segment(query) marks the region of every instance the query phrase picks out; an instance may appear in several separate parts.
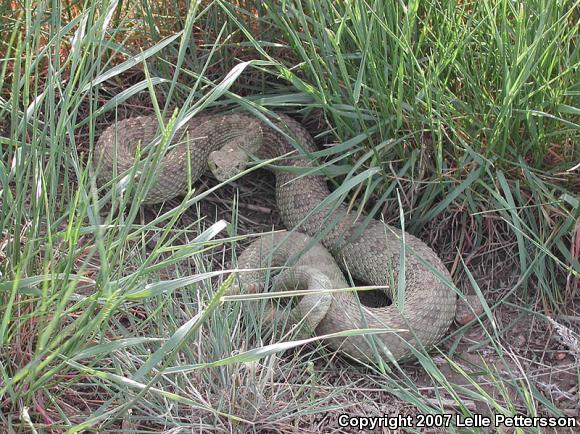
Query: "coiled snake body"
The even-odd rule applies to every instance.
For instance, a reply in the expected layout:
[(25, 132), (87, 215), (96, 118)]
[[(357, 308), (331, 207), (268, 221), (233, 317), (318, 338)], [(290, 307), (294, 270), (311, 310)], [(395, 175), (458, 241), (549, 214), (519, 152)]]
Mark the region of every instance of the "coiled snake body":
[[(359, 328), (373, 328), (394, 330), (370, 337), (361, 335), (329, 339), (329, 345), (359, 359), (372, 359), (376, 353), (388, 360), (403, 360), (413, 356), (412, 347), (430, 347), (442, 337), (453, 319), (456, 306), (456, 296), (450, 285), (450, 275), (436, 254), (424, 243), (415, 237), (373, 219), (361, 232), (360, 223), (342, 204), (327, 203), (330, 192), (324, 178), (318, 175), (299, 175), (286, 171), (276, 170), (276, 203), (284, 223), (293, 232), (262, 236), (242, 253), (238, 261), (238, 268), (256, 268), (264, 265), (283, 266), (291, 259), (295, 268), (282, 272), (301, 288), (344, 288), (348, 286), (340, 268), (356, 279), (372, 286), (388, 286), (391, 291), (386, 291), (392, 300), (398, 301), (396, 290), (402, 282), (405, 289), (403, 302), (384, 307), (370, 307), (359, 304), (355, 291), (333, 291), (331, 298), (306, 298), (300, 309), (306, 315), (317, 304), (321, 306), (322, 315), (313, 325), (317, 334), (326, 334)], [(145, 199), (146, 203), (160, 202), (186, 192), (188, 183), (200, 176), (210, 167), (218, 178), (225, 179), (243, 169), (251, 154), (261, 159), (280, 158), (275, 165), (305, 167), (313, 165), (308, 158), (293, 158), (287, 155), (297, 151), (292, 141), (306, 154), (316, 151), (311, 136), (299, 123), (284, 115), (273, 122), (277, 129), (247, 114), (197, 115), (179, 130), (183, 134), (179, 143), (167, 152), (159, 166), (156, 180)], [(95, 159), (99, 166), (98, 179), (100, 184), (111, 180), (115, 165), (118, 174), (128, 170), (135, 164), (134, 156), (137, 143), (146, 145), (156, 137), (159, 125), (154, 115), (123, 120), (105, 130), (96, 144)], [(262, 287), (264, 280), (264, 271), (240, 273), (240, 287)], [(404, 239), (404, 279), (399, 278)], [(317, 235), (322, 245), (310, 240)]]

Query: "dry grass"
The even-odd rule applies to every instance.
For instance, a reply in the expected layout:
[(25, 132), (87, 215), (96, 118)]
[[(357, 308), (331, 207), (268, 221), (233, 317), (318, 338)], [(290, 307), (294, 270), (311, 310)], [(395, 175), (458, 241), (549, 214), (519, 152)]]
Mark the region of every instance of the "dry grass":
[[(196, 8), (185, 2), (129, 2), (116, 9), (103, 28), (109, 1), (99, 5), (65, 1), (57, 13), (49, 3), (37, 2), (33, 14), (11, 1), (1, 5), (0, 78), (0, 284), (3, 312), (0, 328), (0, 425), (8, 432), (165, 432), (350, 432), (336, 425), (340, 413), (374, 416), (420, 413), (578, 415), (580, 404), (578, 384), (578, 261), (580, 250), (577, 197), (579, 191), (573, 80), (569, 76), (579, 63), (570, 2), (545, 7), (528, 1), (517, 14), (511, 3), (486, 1), (478, 3), (424, 2), (414, 19), (393, 2), (388, 13), (375, 17), (361, 12), (367, 4), (355, 1), (342, 15), (346, 2), (309, 4), (305, 15), (289, 0), (289, 13), (273, 7), (276, 2), (201, 2)], [(445, 262), (461, 292), (482, 292), (491, 311), (469, 325), (454, 326), (434, 356), (400, 366), (360, 366), (333, 354), (320, 343), (260, 356), (255, 350), (293, 340), (260, 326), (261, 305), (246, 303), (216, 303), (233, 257), (249, 240), (237, 237), (282, 228), (275, 204), (272, 175), (263, 171), (221, 187), (212, 178), (201, 180), (195, 195), (210, 193), (201, 201), (181, 199), (159, 206), (136, 209), (125, 199), (100, 200), (91, 181), (90, 153), (100, 132), (117, 119), (178, 107), (189, 113), (235, 65), (255, 59), (268, 61), (245, 70), (206, 110), (258, 105), (288, 112), (308, 126), (322, 150), (362, 135), (363, 139), (334, 163), (341, 174), (328, 181), (337, 190), (355, 163), (369, 156), (359, 170), (374, 165), (381, 169), (378, 179), (347, 194), (347, 200), (397, 226), (399, 191), (408, 228), (432, 246)], [(93, 87), (91, 81), (184, 29), (192, 33)], [(231, 224), (212, 236), (203, 231), (222, 220)], [(534, 7), (540, 9), (552, 27), (540, 29)], [(86, 26), (75, 47), (74, 36), (86, 16)], [(361, 64), (362, 44), (368, 37), (368, 58)], [(159, 293), (138, 295), (148, 283)], [(491, 56), (501, 41), (505, 57)], [(349, 19), (339, 38), (340, 16)], [(154, 86), (148, 77), (167, 80)], [(175, 280), (191, 279), (174, 288)]]

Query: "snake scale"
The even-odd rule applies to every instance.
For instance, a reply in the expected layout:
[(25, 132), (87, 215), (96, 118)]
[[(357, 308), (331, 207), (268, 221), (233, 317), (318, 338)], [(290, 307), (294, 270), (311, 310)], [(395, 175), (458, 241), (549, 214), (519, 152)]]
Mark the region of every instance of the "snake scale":
[[(287, 268), (278, 276), (282, 286), (303, 289), (347, 288), (347, 282), (342, 271), (367, 285), (389, 287), (385, 292), (396, 302), (384, 307), (373, 307), (360, 304), (355, 291), (326, 292), (321, 295), (302, 298), (294, 312), (301, 312), (298, 316), (323, 312), (311, 325), (319, 336), (359, 328), (374, 328), (391, 330), (371, 336), (360, 335), (328, 338), (328, 346), (360, 360), (370, 360), (377, 354), (387, 360), (403, 360), (414, 357), (412, 347), (431, 347), (443, 336), (453, 319), (456, 307), (456, 295), (451, 286), (450, 274), (432, 249), (412, 235), (373, 219), (363, 230), (360, 221), (343, 205), (328, 200), (330, 193), (324, 176), (298, 174), (294, 171), (274, 170), (276, 181), (276, 202), (283, 222), (291, 231), (265, 235), (253, 242), (238, 258), (238, 268), (281, 267), (292, 261), (293, 268)], [(195, 116), (179, 129), (179, 141), (166, 152), (158, 167), (155, 180), (144, 203), (160, 202), (185, 193), (189, 183), (202, 175), (209, 167), (218, 179), (226, 179), (244, 169), (251, 156), (260, 159), (278, 158), (275, 165), (307, 168), (314, 165), (309, 158), (295, 158), (297, 147), (301, 156), (316, 150), (311, 136), (301, 124), (286, 115), (280, 115), (269, 124), (248, 114), (228, 113)], [(131, 169), (135, 162), (136, 145), (145, 146), (158, 136), (158, 121), (154, 115), (124, 119), (107, 128), (100, 137), (95, 148), (95, 161), (99, 167), (97, 178), (100, 185), (112, 180), (114, 172), (121, 174)], [(265, 271), (240, 272), (239, 287), (255, 291), (264, 288)], [(404, 238), (404, 280), (399, 277)], [(401, 304), (396, 290), (402, 282), (405, 289)], [(318, 235), (321, 243), (316, 243), (310, 238)]]

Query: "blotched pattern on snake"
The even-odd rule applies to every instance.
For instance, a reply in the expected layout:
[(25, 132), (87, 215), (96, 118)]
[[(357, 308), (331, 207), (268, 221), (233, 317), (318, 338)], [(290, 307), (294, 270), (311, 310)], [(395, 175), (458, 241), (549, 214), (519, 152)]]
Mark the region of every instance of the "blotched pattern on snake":
[[(327, 199), (330, 193), (323, 176), (298, 174), (276, 169), (276, 202), (284, 223), (292, 232), (263, 236), (242, 253), (238, 262), (238, 268), (253, 268), (265, 265), (282, 266), (292, 259), (295, 269), (284, 272), (285, 277), (305, 288), (343, 288), (348, 286), (341, 269), (357, 280), (369, 285), (397, 288), (401, 269), (401, 254), (404, 238), (405, 248), (404, 275), (405, 291), (402, 306), (396, 303), (380, 308), (361, 306), (354, 291), (333, 292), (331, 298), (314, 297), (301, 303), (302, 312), (309, 312), (315, 304), (323, 314), (312, 324), (317, 334), (326, 334), (359, 328), (375, 328), (396, 330), (372, 336), (355, 336), (328, 339), (330, 346), (358, 359), (372, 359), (377, 352), (386, 359), (402, 360), (413, 356), (410, 346), (418, 347), (417, 340), (427, 349), (442, 337), (453, 319), (456, 307), (456, 298), (449, 273), (432, 249), (415, 237), (396, 228), (373, 219), (361, 232), (360, 222), (343, 204), (331, 203)], [(248, 114), (229, 113), (196, 116), (181, 128), (175, 145), (165, 154), (145, 202), (150, 203), (160, 202), (185, 193), (189, 183), (202, 175), (210, 167), (218, 178), (224, 179), (243, 170), (250, 156), (262, 159), (281, 157), (275, 164), (279, 166), (310, 167), (313, 163), (306, 157), (296, 159), (296, 154), (305, 155), (316, 150), (311, 136), (301, 124), (283, 114), (271, 122), (276, 128)], [(95, 147), (95, 160), (99, 167), (98, 180), (100, 184), (111, 180), (115, 171), (119, 174), (129, 170), (135, 163), (135, 149), (138, 144), (147, 145), (158, 135), (158, 121), (154, 115), (123, 120), (105, 130)], [(261, 290), (264, 280), (264, 272), (240, 273), (239, 286)], [(311, 237), (319, 236), (321, 244), (311, 243)], [(397, 295), (387, 292), (391, 298), (397, 300)], [(306, 246), (311, 248), (300, 257)]]

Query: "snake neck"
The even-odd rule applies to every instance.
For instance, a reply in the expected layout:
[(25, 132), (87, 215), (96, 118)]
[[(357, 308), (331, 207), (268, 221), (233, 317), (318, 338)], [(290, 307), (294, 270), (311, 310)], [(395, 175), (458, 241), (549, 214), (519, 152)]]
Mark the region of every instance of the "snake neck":
[[(323, 176), (317, 175), (303, 175), (291, 173), (281, 170), (274, 170), (276, 181), (276, 199), (278, 208), (285, 226), (318, 238), (324, 246), (334, 254), (338, 253), (353, 233), (355, 226), (355, 217), (347, 212), (347, 208), (342, 204), (342, 200), (338, 200), (331, 203), (324, 203), (331, 193)], [(308, 168), (314, 166), (313, 162), (308, 156), (316, 150), (315, 145), (311, 136), (302, 125), (288, 116), (280, 115), (280, 120), (274, 123), (279, 130), (263, 125), (263, 143), (258, 156), (263, 159), (281, 158), (274, 163), (279, 166)]]

